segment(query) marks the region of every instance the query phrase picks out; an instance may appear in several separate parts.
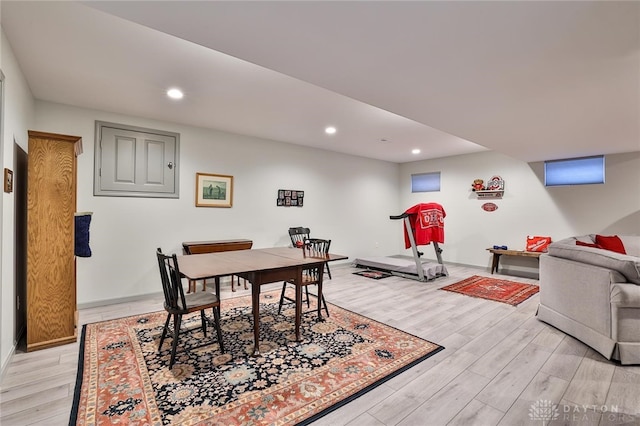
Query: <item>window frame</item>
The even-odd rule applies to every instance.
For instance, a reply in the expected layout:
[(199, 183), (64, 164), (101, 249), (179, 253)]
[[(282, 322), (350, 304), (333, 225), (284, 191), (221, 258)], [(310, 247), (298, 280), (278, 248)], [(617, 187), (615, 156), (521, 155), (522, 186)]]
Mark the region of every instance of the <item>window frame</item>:
[(553, 160), (544, 161), (544, 183), (545, 187), (584, 185), (601, 184), (605, 183), (606, 166), (604, 154), (595, 156), (579, 157), (574, 158)]
[[(439, 171), (437, 172), (427, 172), (417, 173), (411, 174), (411, 193), (437, 192), (441, 192), (441, 172)], [(418, 179), (421, 177), (425, 178), (422, 180)], [(419, 186), (424, 184), (424, 187)], [(435, 184), (437, 180), (437, 185)], [(437, 179), (434, 178), (437, 176)]]

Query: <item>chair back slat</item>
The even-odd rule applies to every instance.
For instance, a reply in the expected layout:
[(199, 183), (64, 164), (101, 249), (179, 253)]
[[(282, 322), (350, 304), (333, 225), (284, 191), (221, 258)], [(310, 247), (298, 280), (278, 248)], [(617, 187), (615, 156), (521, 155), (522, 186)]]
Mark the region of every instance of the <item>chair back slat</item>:
[(310, 233), (310, 229), (303, 227), (293, 227), (288, 229), (289, 234), (293, 247), (301, 247), (305, 240), (309, 239)]
[(312, 238), (307, 238), (304, 242), (303, 247), (304, 255), (310, 257), (323, 257), (327, 258), (330, 248), (331, 240)]
[(306, 284), (316, 284), (321, 282), (323, 276), (325, 263), (323, 263), (318, 266), (316, 266), (303, 270), (303, 279)]
[(168, 268), (166, 264), (166, 256), (163, 255), (161, 250), (162, 249), (158, 248), (156, 253), (163, 291), (166, 306), (171, 307), (172, 305), (172, 292), (170, 283), (170, 279), (168, 273)]
[[(305, 257), (327, 259), (330, 247), (331, 240), (311, 238), (305, 240), (303, 247), (303, 253)], [(310, 268), (303, 270), (307, 280), (313, 282), (317, 282), (321, 280), (324, 272), (325, 262), (317, 267)]]
[(158, 262), (163, 289), (165, 300), (165, 306), (174, 311), (184, 311), (186, 308), (186, 302), (176, 255), (164, 255), (159, 247), (157, 253)]

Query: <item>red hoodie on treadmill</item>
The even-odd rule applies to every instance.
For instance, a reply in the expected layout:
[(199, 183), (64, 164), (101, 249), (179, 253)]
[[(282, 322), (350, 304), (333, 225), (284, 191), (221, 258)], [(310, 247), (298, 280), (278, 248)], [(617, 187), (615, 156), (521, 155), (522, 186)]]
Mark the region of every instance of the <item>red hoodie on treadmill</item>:
[[(409, 216), (409, 221), (411, 225), (414, 238), (416, 245), (427, 245), (432, 242), (444, 243), (444, 218), (446, 214), (442, 206), (436, 203), (422, 203), (414, 206), (405, 211)], [(405, 247), (410, 248), (411, 246), (405, 222)]]

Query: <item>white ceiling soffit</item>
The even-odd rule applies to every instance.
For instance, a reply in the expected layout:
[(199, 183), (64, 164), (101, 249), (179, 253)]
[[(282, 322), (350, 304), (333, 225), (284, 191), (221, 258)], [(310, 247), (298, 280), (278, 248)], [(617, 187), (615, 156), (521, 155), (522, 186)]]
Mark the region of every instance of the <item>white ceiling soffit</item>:
[[(0, 3), (3, 27), (36, 98), (246, 134), (396, 162), (405, 162), (485, 150), (481, 145), (527, 161), (640, 150), (640, 3), (634, 2), (212, 2), (85, 2), (91, 9), (74, 2), (4, 2)], [(181, 103), (170, 102), (162, 96), (169, 84), (182, 87), (188, 93)], [(337, 135), (326, 137), (320, 130), (329, 123), (339, 128)], [(408, 153), (413, 147), (423, 150), (417, 157)]]
[[(0, 5), (3, 30), (13, 49), (35, 98), (65, 104), (221, 130), (398, 163), (482, 151), (486, 148), (395, 114), (291, 77), (74, 2), (23, 2), (1, 1)], [(186, 94), (180, 102), (170, 101), (164, 93), (171, 86), (180, 87)], [(323, 132), (327, 125), (334, 125), (339, 131), (330, 137)], [(421, 154), (411, 155), (411, 149), (420, 148)]]
[(640, 150), (640, 2), (538, 2), (452, 1), (304, 2), (90, 2), (92, 6), (356, 99), (526, 161)]

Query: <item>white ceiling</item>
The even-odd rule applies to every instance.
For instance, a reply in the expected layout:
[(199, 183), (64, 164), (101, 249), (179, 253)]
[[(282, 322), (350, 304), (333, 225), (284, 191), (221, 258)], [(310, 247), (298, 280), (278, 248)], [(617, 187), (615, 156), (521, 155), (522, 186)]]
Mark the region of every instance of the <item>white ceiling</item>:
[[(589, 2), (379, 1), (375, 2), (305, 1), (288, 2), (202, 1), (23, 2), (3, 0), (0, 4), (1, 24), (36, 99), (227, 131), (401, 163), (492, 149), (525, 161), (640, 151), (640, 2)], [(169, 86), (181, 87), (187, 94), (182, 101), (171, 101), (163, 95)], [(325, 125), (335, 125), (339, 132), (331, 137), (322, 133)], [(414, 147), (423, 150), (418, 156), (409, 153)]]

